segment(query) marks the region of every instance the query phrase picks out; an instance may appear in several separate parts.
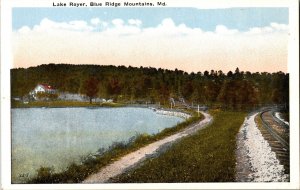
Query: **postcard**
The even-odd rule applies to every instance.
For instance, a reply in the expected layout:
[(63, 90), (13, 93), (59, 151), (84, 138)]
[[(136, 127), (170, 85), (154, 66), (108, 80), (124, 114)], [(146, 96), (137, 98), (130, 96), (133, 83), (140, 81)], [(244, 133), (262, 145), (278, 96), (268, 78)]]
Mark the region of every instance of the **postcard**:
[(1, 188), (6, 189), (214, 189), (230, 188), (235, 189), (299, 189), (299, 19), (298, 1), (286, 1), (185, 1), (181, 0), (147, 1), (126, 0), (109, 1), (101, 0), (89, 1), (67, 0), (55, 1), (2, 0), (1, 6)]

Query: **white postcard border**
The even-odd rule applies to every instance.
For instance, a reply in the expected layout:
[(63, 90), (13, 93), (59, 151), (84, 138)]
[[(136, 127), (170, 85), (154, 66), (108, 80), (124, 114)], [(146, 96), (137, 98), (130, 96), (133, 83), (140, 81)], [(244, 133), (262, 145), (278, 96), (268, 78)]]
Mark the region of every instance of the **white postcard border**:
[[(1, 3), (1, 181), (3, 189), (100, 189), (189, 189), (253, 189), (257, 188), (262, 189), (294, 189), (299, 188), (299, 35), (299, 18), (298, 1), (294, 0), (283, 1), (283, 0), (268, 1), (254, 0), (250, 1), (234, 0), (220, 0), (206, 1), (202, 0), (198, 1), (192, 0), (166, 0), (168, 7), (197, 7), (202, 9), (217, 8), (242, 7), (289, 7), (289, 17), (290, 35), (289, 40), (288, 71), (290, 75), (290, 125), (296, 127), (291, 130), (290, 136), (291, 140), (290, 156), (291, 168), (291, 175), (289, 183), (165, 183), (129, 184), (65, 184), (27, 185), (11, 184), (11, 150), (10, 125), (11, 121), (10, 110), (10, 70), (13, 62), (11, 36), (12, 30), (12, 7), (52, 7), (53, 1), (43, 0), (3, 0)], [(117, 0), (113, 2), (125, 2)], [(71, 2), (69, 1), (60, 1), (63, 2)], [(73, 2), (81, 2), (77, 0)], [(102, 2), (98, 0), (94, 2)], [(157, 2), (155, 1), (147, 1), (150, 2)]]

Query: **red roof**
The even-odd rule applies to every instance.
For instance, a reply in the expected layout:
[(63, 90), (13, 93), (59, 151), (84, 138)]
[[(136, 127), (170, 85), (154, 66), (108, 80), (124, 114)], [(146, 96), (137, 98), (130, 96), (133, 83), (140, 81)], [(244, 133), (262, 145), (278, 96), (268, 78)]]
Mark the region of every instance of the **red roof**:
[(51, 90), (55, 89), (51, 86), (47, 84), (39, 84), (42, 86), (46, 89)]

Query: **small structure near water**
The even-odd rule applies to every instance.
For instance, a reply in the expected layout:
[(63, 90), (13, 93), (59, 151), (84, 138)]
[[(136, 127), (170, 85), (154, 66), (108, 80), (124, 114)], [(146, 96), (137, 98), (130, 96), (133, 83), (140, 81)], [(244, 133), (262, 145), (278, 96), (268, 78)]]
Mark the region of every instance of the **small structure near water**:
[(36, 100), (39, 99), (39, 95), (44, 94), (42, 95), (47, 95), (56, 94), (57, 92), (58, 91), (51, 86), (47, 84), (38, 84), (29, 94), (30, 96)]
[(172, 111), (159, 109), (151, 108), (149, 108), (154, 110), (152, 111), (154, 111), (158, 114), (173, 116), (180, 117), (186, 119), (187, 119), (192, 116), (189, 115), (189, 114), (177, 111)]

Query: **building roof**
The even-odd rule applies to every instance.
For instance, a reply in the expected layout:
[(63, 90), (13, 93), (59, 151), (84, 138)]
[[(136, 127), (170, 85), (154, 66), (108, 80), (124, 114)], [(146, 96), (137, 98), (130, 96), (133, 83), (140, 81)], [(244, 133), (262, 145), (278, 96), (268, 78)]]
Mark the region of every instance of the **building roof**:
[(38, 84), (42, 86), (43, 86), (44, 89), (50, 90), (54, 90), (55, 89), (51, 86), (47, 84)]

